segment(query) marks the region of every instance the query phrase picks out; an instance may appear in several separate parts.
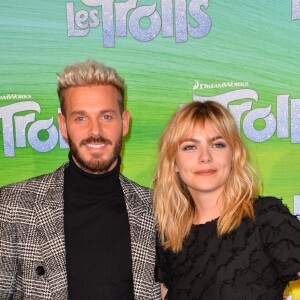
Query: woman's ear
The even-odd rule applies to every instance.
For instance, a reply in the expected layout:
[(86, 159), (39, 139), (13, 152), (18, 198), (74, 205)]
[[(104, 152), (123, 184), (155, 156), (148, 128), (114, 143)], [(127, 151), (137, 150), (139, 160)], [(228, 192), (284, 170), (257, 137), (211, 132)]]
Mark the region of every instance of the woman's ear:
[(174, 165), (175, 172), (177, 172), (178, 174), (179, 171), (175, 160)]

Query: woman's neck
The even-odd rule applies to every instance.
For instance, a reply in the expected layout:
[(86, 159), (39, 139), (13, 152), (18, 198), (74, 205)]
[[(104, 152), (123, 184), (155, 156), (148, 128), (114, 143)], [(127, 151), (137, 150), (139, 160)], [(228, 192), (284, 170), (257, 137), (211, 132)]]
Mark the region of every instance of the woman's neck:
[(221, 195), (218, 191), (218, 193), (214, 193), (198, 195), (193, 195), (193, 199), (195, 206), (195, 212), (193, 222), (193, 224), (203, 224), (209, 221), (213, 220), (217, 218), (221, 215), (222, 205)]

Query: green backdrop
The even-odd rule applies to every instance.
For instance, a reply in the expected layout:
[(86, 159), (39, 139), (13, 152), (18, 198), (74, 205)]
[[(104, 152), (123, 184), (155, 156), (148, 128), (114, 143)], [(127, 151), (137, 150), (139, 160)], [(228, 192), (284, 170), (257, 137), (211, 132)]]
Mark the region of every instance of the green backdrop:
[[(58, 134), (56, 117), (59, 106), (56, 91), (56, 73), (61, 71), (65, 65), (89, 58), (99, 60), (115, 68), (127, 80), (128, 94), (127, 107), (132, 115), (131, 130), (124, 147), (122, 170), (125, 175), (143, 185), (150, 186), (155, 164), (157, 141), (167, 121), (180, 104), (213, 98), (225, 104), (231, 109), (255, 163), (262, 175), (265, 187), (264, 194), (281, 197), (294, 213), (300, 214), (300, 161), (299, 157), (300, 149), (300, 0), (271, 1), (267, 0), (250, 1), (238, 0), (217, 1), (213, 0), (132, 0), (128, 1), (98, 0), (52, 1), (40, 0), (14, 1), (2, 0), (0, 7), (0, 186), (54, 170), (67, 160), (68, 150)], [(300, 298), (299, 283), (295, 283), (291, 293)]]
[(132, 116), (131, 130), (125, 144), (122, 169), (124, 174), (143, 185), (150, 186), (156, 158), (157, 141), (167, 121), (180, 104), (212, 97), (226, 102), (237, 118), (242, 134), (263, 177), (265, 194), (281, 196), (293, 211), (299, 212), (300, 192), (299, 178), (300, 170), (300, 74), (300, 19), (300, 5), (298, 0), (276, 1), (264, 0), (254, 1), (232, 0), (224, 1), (178, 0), (144, 1), (79, 0), (73, 1), (17, 0), (13, 1), (2, 1), (0, 5), (0, 173), (0, 186), (51, 171), (61, 165), (67, 158), (68, 149), (64, 148), (58, 136), (56, 118), (58, 107), (56, 91), (56, 73), (61, 71), (66, 64), (89, 58), (100, 60), (117, 69), (127, 82), (128, 90), (127, 106)]

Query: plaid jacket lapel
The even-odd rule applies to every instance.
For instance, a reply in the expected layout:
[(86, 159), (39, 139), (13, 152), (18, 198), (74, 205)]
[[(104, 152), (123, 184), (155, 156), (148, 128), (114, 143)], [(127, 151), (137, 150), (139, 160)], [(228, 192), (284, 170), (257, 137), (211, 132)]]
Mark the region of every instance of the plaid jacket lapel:
[(134, 299), (161, 299), (159, 288), (158, 284), (154, 282), (155, 248), (156, 238), (154, 223), (153, 211), (150, 199), (151, 199), (151, 194), (150, 190), (140, 186), (121, 175), (120, 174), (120, 179), (124, 195), (127, 208), (130, 226), (131, 244), (134, 291)]
[[(51, 178), (45, 182), (48, 188), (42, 200), (37, 202), (36, 209), (37, 227), (39, 234), (39, 244), (43, 260), (45, 264), (43, 267), (49, 283), (52, 299), (67, 299), (67, 285), (66, 268), (65, 247), (64, 232), (63, 209), (63, 187), (64, 165), (59, 169), (51, 174)], [(41, 184), (41, 188), (45, 188), (42, 182)]]

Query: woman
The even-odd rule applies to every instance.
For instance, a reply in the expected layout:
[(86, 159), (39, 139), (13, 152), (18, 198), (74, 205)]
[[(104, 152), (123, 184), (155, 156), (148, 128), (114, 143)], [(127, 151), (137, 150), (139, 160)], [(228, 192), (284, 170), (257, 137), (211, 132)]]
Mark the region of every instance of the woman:
[(176, 112), (167, 126), (160, 140), (158, 165), (154, 181), (154, 202), (159, 234), (158, 259), (158, 278), (168, 290), (167, 300), (194, 299), (223, 300), (244, 299), (267, 299), (274, 300), (283, 298), (283, 291), (290, 280), (298, 279), (300, 274), (300, 223), (276, 197), (259, 197), (259, 177), (249, 161), (244, 143), (242, 141), (234, 120), (229, 111), (215, 101), (191, 102)]

